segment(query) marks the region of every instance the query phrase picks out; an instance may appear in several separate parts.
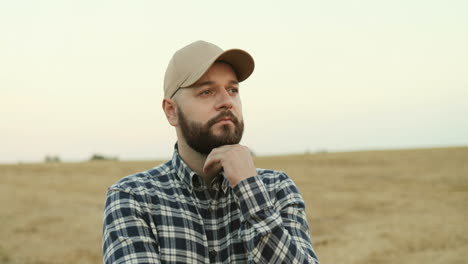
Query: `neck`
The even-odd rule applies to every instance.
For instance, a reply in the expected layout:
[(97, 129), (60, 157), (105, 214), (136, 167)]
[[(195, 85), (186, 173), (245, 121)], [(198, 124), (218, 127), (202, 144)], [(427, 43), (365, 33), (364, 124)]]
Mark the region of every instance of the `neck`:
[(207, 155), (202, 154), (194, 150), (183, 140), (178, 139), (178, 151), (180, 156), (190, 169), (191, 169), (205, 181), (205, 183), (210, 183), (217, 173), (213, 174), (207, 174), (203, 172), (203, 168), (207, 157)]

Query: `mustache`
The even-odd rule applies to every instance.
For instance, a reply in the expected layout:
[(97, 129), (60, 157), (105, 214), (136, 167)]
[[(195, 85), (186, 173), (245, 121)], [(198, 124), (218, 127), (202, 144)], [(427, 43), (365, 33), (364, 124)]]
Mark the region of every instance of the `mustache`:
[(229, 117), (236, 126), (239, 122), (239, 121), (235, 115), (230, 111), (224, 111), (218, 114), (218, 115), (211, 119), (207, 122), (207, 126), (210, 127), (214, 125), (214, 124), (227, 117), (228, 119)]

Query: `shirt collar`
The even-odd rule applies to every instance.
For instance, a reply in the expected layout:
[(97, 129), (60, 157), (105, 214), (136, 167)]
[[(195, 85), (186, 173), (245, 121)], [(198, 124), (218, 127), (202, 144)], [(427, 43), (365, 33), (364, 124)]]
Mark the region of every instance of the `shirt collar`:
[(221, 171), (220, 173), (222, 177), (221, 190), (222, 190), (225, 195), (227, 190), (227, 189), (231, 187), (230, 186), (229, 182), (226, 177), (224, 171)]
[(196, 175), (196, 174), (192, 169), (188, 167), (184, 161), (183, 161), (178, 152), (178, 144), (176, 143), (174, 147), (174, 150), (172, 160), (172, 164), (178, 178), (183, 182), (189, 187), (190, 191), (193, 189), (193, 180), (192, 180)]
[[(182, 159), (179, 154), (178, 149), (178, 145), (176, 142), (174, 149), (172, 160), (172, 165), (176, 173), (177, 177), (189, 187), (190, 191), (192, 191), (194, 186), (193, 185), (193, 180), (202, 180), (196, 178), (200, 177), (189, 167), (187, 165)], [(221, 190), (225, 193), (230, 186), (229, 182), (225, 176), (224, 171), (221, 171), (219, 177), (221, 177)]]

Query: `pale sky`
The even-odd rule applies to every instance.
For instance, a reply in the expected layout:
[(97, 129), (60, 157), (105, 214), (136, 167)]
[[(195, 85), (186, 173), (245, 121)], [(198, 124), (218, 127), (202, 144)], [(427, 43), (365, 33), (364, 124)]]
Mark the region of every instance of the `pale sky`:
[(246, 128), (242, 142), (259, 155), (271, 155), (310, 152), (321, 150), (335, 151), (468, 145), (468, 1), (430, 1), (424, 0), (378, 1), (374, 0), (272, 1), (118, 1), (114, 0), (0, 1), (0, 163), (42, 161), (46, 155), (59, 155), (63, 161), (80, 161), (88, 159), (93, 153), (115, 156), (125, 160), (170, 158), (175, 140), (175, 129), (169, 125), (161, 109), (163, 78), (168, 61), (176, 50), (189, 43), (201, 39), (212, 42), (223, 48), (243, 48), (256, 60), (256, 68), (252, 76), (240, 86)]

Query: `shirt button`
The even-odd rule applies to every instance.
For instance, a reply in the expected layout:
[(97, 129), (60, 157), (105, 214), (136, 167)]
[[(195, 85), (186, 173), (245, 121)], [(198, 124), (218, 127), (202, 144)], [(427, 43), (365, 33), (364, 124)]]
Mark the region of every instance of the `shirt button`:
[(210, 256), (212, 257), (216, 257), (217, 253), (217, 251), (213, 249), (210, 251)]

